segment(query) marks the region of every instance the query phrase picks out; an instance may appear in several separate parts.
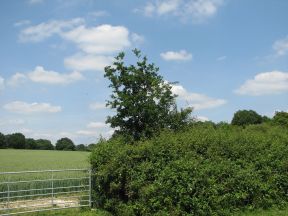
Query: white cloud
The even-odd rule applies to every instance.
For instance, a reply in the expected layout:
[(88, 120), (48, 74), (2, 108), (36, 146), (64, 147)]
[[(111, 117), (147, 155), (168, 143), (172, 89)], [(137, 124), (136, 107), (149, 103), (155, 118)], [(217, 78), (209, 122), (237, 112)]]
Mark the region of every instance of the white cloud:
[(273, 49), (276, 53), (276, 57), (284, 56), (284, 55), (288, 54), (288, 35), (287, 37), (279, 40), (275, 41), (273, 45)]
[(179, 85), (172, 85), (172, 92), (177, 95), (179, 99), (186, 102), (192, 107), (196, 110), (206, 109), (210, 108), (214, 108), (225, 104), (227, 103), (227, 101), (223, 99), (218, 99), (209, 97), (203, 94), (188, 92), (183, 86)]
[(83, 80), (84, 78), (82, 74), (78, 72), (73, 72), (69, 74), (63, 74), (53, 71), (49, 71), (45, 70), (42, 66), (38, 66), (31, 72), (27, 74), (28, 78), (34, 82), (50, 84), (68, 84), (76, 81)]
[(180, 5), (180, 0), (166, 0), (159, 2), (157, 6), (157, 12), (160, 16), (161, 15), (169, 13), (176, 11)]
[(98, 102), (90, 104), (89, 108), (93, 110), (106, 109), (107, 108), (105, 103), (96, 103)]
[(51, 104), (47, 103), (39, 103), (35, 102), (33, 103), (29, 103), (21, 101), (15, 101), (4, 105), (4, 107), (3, 108), (8, 111), (12, 112), (25, 114), (38, 113), (54, 113), (59, 112), (63, 109), (59, 106), (52, 106)]
[(266, 72), (257, 74), (254, 78), (254, 79), (247, 80), (239, 89), (235, 90), (235, 93), (242, 95), (249, 95), (256, 96), (273, 94), (277, 94), (281, 93), (286, 92), (288, 91), (288, 73), (286, 72), (277, 71), (274, 71), (270, 72)]
[(129, 32), (127, 28), (123, 26), (112, 26), (107, 24), (105, 25), (100, 25), (96, 27), (88, 28), (83, 25), (61, 34), (64, 39), (71, 41), (77, 44), (78, 47), (83, 51), (90, 54), (104, 54), (111, 53), (123, 50), (124, 48), (128, 47), (132, 44), (129, 39)]
[(13, 75), (7, 82), (8, 85), (11, 86), (18, 86), (20, 84), (24, 83), (27, 79), (26, 75), (25, 75), (22, 73), (17, 73)]
[(74, 70), (85, 71), (90, 70), (103, 71), (106, 66), (111, 64), (111, 63), (113, 60), (113, 58), (108, 56), (86, 55), (80, 54), (76, 54), (76, 55), (65, 58), (64, 63), (66, 67)]
[(64, 32), (65, 31), (72, 29), (84, 23), (84, 20), (81, 18), (74, 18), (74, 19), (66, 21), (52, 20), (48, 22), (44, 22), (34, 26), (30, 26), (24, 29), (20, 32), (19, 39), (22, 42), (39, 42), (52, 36), (56, 34), (60, 34)]
[[(145, 16), (152, 16), (154, 13), (156, 9), (156, 5), (155, 7), (154, 4), (150, 2), (148, 2), (145, 7), (144, 6), (143, 12)], [(138, 9), (134, 10), (134, 11), (138, 12), (139, 10)]]
[[(129, 30), (124, 26), (114, 26), (107, 24), (100, 25), (95, 27), (85, 27), (85, 20), (81, 18), (75, 18), (70, 20), (52, 20), (48, 22), (44, 22), (37, 25), (27, 27), (20, 32), (19, 37), (20, 42), (39, 42), (44, 40), (54, 35), (58, 35), (64, 39), (72, 42), (76, 44), (80, 50), (90, 54), (104, 54), (117, 52), (122, 50), (130, 46), (132, 42), (138, 43), (143, 42), (144, 37), (135, 33), (129, 33)], [(100, 14), (104, 14), (103, 10)]]
[(205, 122), (205, 121), (209, 121), (209, 118), (208, 118), (204, 116), (196, 116), (196, 121)]
[(194, 20), (199, 21), (201, 21), (210, 17), (214, 16), (217, 12), (219, 7), (223, 4), (223, 0), (193, 0), (191, 1), (190, 1), (185, 4), (186, 8), (185, 12), (186, 14), (186, 16), (192, 16)]
[(102, 122), (90, 122), (87, 126), (87, 128), (98, 128), (96, 129), (103, 128), (107, 128), (108, 126), (106, 123)]
[(131, 35), (131, 39), (133, 43), (137, 44), (141, 44), (145, 41), (144, 36), (140, 35), (136, 33), (132, 33)]
[(158, 16), (169, 15), (177, 17), (184, 21), (191, 20), (196, 23), (201, 22), (209, 18), (215, 16), (218, 11), (219, 7), (223, 5), (224, 0), (156, 0), (147, 2), (142, 12), (146, 16), (151, 16), (156, 15)]
[(26, 25), (28, 25), (32, 22), (29, 20), (20, 20), (14, 23), (15, 28), (16, 27), (20, 27)]
[(76, 132), (78, 135), (91, 136), (95, 136), (96, 137), (97, 136), (97, 132), (90, 130), (80, 130)]
[(189, 53), (185, 50), (179, 50), (181, 51), (176, 52), (178, 51), (168, 51), (164, 53), (161, 53), (160, 55), (164, 60), (169, 61), (186, 61), (191, 60), (193, 56), (191, 55), (193, 54)]
[(1, 92), (4, 88), (5, 86), (4, 81), (4, 77), (3, 79), (0, 75), (0, 94)]

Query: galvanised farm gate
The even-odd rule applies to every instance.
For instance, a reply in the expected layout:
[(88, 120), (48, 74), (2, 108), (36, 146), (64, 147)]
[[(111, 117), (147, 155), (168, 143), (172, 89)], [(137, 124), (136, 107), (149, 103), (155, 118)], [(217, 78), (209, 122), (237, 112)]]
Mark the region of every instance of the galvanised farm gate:
[(62, 170), (46, 170), (32, 171), (10, 172), (0, 172), (0, 215), (14, 215), (27, 213), (70, 208), (91, 207), (91, 169), (64, 169)]

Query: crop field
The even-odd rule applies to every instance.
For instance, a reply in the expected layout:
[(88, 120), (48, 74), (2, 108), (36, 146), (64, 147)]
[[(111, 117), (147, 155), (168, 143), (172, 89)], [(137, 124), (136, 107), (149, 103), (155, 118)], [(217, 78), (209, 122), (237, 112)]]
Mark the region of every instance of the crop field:
[[(34, 171), (43, 170), (83, 169), (84, 171), (47, 172), (11, 174), (0, 175), (0, 210), (0, 214), (3, 213), (3, 209), (7, 208), (7, 183), (4, 182), (9, 182), (9, 190), (13, 192), (10, 193), (12, 203), (9, 204), (10, 207), (28, 206), (29, 203), (50, 207), (51, 183), (53, 178), (54, 202), (58, 200), (62, 204), (72, 203), (71, 206), (78, 205), (78, 198), (83, 200), (83, 196), (86, 196), (84, 200), (87, 200), (87, 192), (88, 178), (88, 172), (85, 170), (89, 168), (89, 152), (58, 151), (36, 150), (16, 150), (6, 149), (4, 150), (0, 150), (0, 172)], [(76, 197), (72, 199), (71, 196)]]
[(20, 150), (4, 149), (0, 149), (0, 172), (18, 171), (35, 170), (61, 169), (78, 168), (88, 168), (89, 166), (88, 155), (89, 157), (89, 152), (71, 151), (60, 151), (38, 150)]

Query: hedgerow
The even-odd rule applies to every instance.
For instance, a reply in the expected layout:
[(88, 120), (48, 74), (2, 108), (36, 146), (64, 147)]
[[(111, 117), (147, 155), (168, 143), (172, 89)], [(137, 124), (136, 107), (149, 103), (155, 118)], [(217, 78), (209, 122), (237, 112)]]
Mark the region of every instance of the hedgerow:
[(228, 125), (201, 124), (193, 125), (184, 131), (178, 132), (164, 131), (158, 136), (149, 140), (136, 142), (132, 145), (126, 143), (121, 137), (113, 138), (108, 141), (99, 143), (92, 152), (90, 160), (94, 171), (93, 182), (93, 200), (96, 207), (110, 211), (113, 215), (227, 215), (243, 209), (252, 209), (267, 208), (287, 204), (288, 198), (288, 134), (287, 128), (263, 124), (241, 127)]

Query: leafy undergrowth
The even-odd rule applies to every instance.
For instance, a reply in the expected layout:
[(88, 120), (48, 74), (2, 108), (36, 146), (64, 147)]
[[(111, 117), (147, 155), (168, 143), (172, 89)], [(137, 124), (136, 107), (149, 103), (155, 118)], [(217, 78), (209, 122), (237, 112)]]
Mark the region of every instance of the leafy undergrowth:
[(114, 215), (228, 215), (237, 212), (241, 212), (247, 209), (254, 210), (286, 205), (288, 200), (288, 137), (287, 128), (268, 125), (252, 125), (245, 128), (223, 124), (218, 126), (207, 124), (199, 124), (181, 132), (164, 132), (159, 136), (150, 140), (127, 145), (120, 137), (101, 143), (96, 147), (91, 155), (91, 163), (95, 173), (93, 180), (93, 197), (96, 207), (109, 211)]
[(288, 207), (282, 209), (276, 208), (269, 209), (267, 210), (263, 210), (263, 209), (251, 211), (246, 211), (233, 215), (236, 216), (287, 216), (288, 214)]

